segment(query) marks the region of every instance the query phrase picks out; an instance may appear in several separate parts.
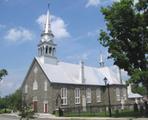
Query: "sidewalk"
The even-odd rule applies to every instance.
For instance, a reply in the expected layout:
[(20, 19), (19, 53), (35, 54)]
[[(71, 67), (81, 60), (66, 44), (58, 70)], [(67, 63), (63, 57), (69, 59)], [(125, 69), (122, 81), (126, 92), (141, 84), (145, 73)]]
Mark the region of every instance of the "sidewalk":
[[(116, 118), (102, 117), (57, 117), (51, 114), (38, 113), (37, 112), (36, 117), (35, 119), (30, 119), (33, 120), (148, 120), (148, 118), (130, 118), (132, 117), (124, 118)], [(5, 116), (7, 118), (7, 116), (9, 118), (13, 118), (13, 119), (14, 120), (19, 120), (20, 116), (19, 116), (15, 113), (12, 113), (8, 114), (0, 114), (0, 116)], [(11, 119), (10, 119), (9, 120), (11, 120), (13, 120)], [(8, 119), (5, 119), (7, 120)]]

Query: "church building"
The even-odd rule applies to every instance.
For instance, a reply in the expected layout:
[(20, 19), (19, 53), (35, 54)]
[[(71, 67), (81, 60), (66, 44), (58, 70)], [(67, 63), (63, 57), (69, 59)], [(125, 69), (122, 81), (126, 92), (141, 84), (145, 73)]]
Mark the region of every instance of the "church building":
[(26, 104), (31, 106), (35, 112), (44, 113), (53, 113), (57, 108), (76, 107), (80, 106), (86, 108), (87, 106), (104, 105), (108, 105), (108, 96), (106, 86), (104, 79), (107, 79), (107, 84), (109, 84), (111, 100), (111, 105), (120, 104), (122, 101), (127, 102), (127, 91), (126, 87), (124, 83), (121, 79), (122, 73), (121, 75), (120, 71), (117, 66), (113, 66), (109, 67), (105, 66), (101, 56), (100, 59), (100, 67), (94, 67), (86, 66), (82, 60), (79, 64), (73, 64), (60, 61), (56, 55), (56, 45), (54, 42), (54, 35), (52, 32), (50, 22), (51, 24), (50, 17), (50, 13), (48, 8), (47, 13), (45, 26), (43, 32), (41, 33), (41, 37), (38, 46), (38, 56), (34, 58), (25, 78), (22, 85), (22, 96), (23, 100)]

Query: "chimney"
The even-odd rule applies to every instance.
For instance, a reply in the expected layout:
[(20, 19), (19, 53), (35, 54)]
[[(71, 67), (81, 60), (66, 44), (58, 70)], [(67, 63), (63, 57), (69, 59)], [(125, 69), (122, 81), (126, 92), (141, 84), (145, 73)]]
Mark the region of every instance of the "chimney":
[(127, 88), (128, 94), (131, 93), (132, 93), (132, 88), (130, 83)]
[(123, 85), (122, 78), (121, 69), (117, 66), (117, 73), (118, 79), (121, 85), (122, 83)]
[(84, 72), (84, 63), (81, 59), (80, 64), (80, 69), (79, 80), (84, 84), (85, 83)]

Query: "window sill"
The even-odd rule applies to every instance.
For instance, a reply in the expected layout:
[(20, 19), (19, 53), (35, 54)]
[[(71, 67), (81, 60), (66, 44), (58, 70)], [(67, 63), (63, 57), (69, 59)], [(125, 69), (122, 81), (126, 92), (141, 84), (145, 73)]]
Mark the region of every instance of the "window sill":
[(80, 103), (75, 103), (76, 105), (80, 105)]

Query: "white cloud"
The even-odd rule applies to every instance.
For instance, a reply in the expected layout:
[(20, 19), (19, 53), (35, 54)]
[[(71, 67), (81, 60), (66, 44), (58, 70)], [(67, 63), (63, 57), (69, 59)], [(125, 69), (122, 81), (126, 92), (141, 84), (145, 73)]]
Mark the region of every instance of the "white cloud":
[[(53, 32), (53, 34), (54, 34), (56, 39), (60, 39), (69, 37), (70, 36), (69, 32), (68, 32), (66, 27), (67, 27), (63, 19), (59, 17), (52, 15), (51, 16), (51, 28)], [(46, 15), (42, 14), (44, 15), (39, 16), (37, 20), (36, 21), (40, 26), (42, 29), (43, 29), (45, 25)]]
[(13, 42), (18, 42), (19, 40), (19, 42), (31, 40), (33, 39), (33, 33), (29, 30), (25, 28), (21, 27), (17, 27), (19, 28), (13, 28), (9, 29), (4, 37), (6, 40)]
[[(137, 2), (138, 3), (139, 0), (134, 0), (134, 6)], [(115, 2), (120, 2), (122, 0), (112, 0)]]
[[(120, 2), (120, 0), (87, 0), (87, 2), (85, 6), (86, 7), (94, 6), (97, 7), (98, 5), (106, 2), (106, 3), (109, 2)], [(140, 0), (134, 0), (134, 4), (135, 4)]]
[(91, 6), (95, 6), (95, 7), (99, 5), (100, 4), (100, 0), (88, 0), (86, 6), (87, 7)]
[(89, 56), (90, 56), (90, 52), (89, 51), (87, 52), (83, 52), (85, 53), (71, 55), (66, 57), (67, 60), (79, 61), (82, 60), (88, 60)]
[(0, 81), (0, 96), (5, 96), (13, 93), (14, 91), (15, 93), (15, 90), (21, 87), (22, 81), (24, 78), (24, 74), (25, 76), (24, 72), (25, 74), (26, 70), (20, 69), (10, 69), (12, 70), (8, 69), (8, 75), (4, 77), (2, 81)]

